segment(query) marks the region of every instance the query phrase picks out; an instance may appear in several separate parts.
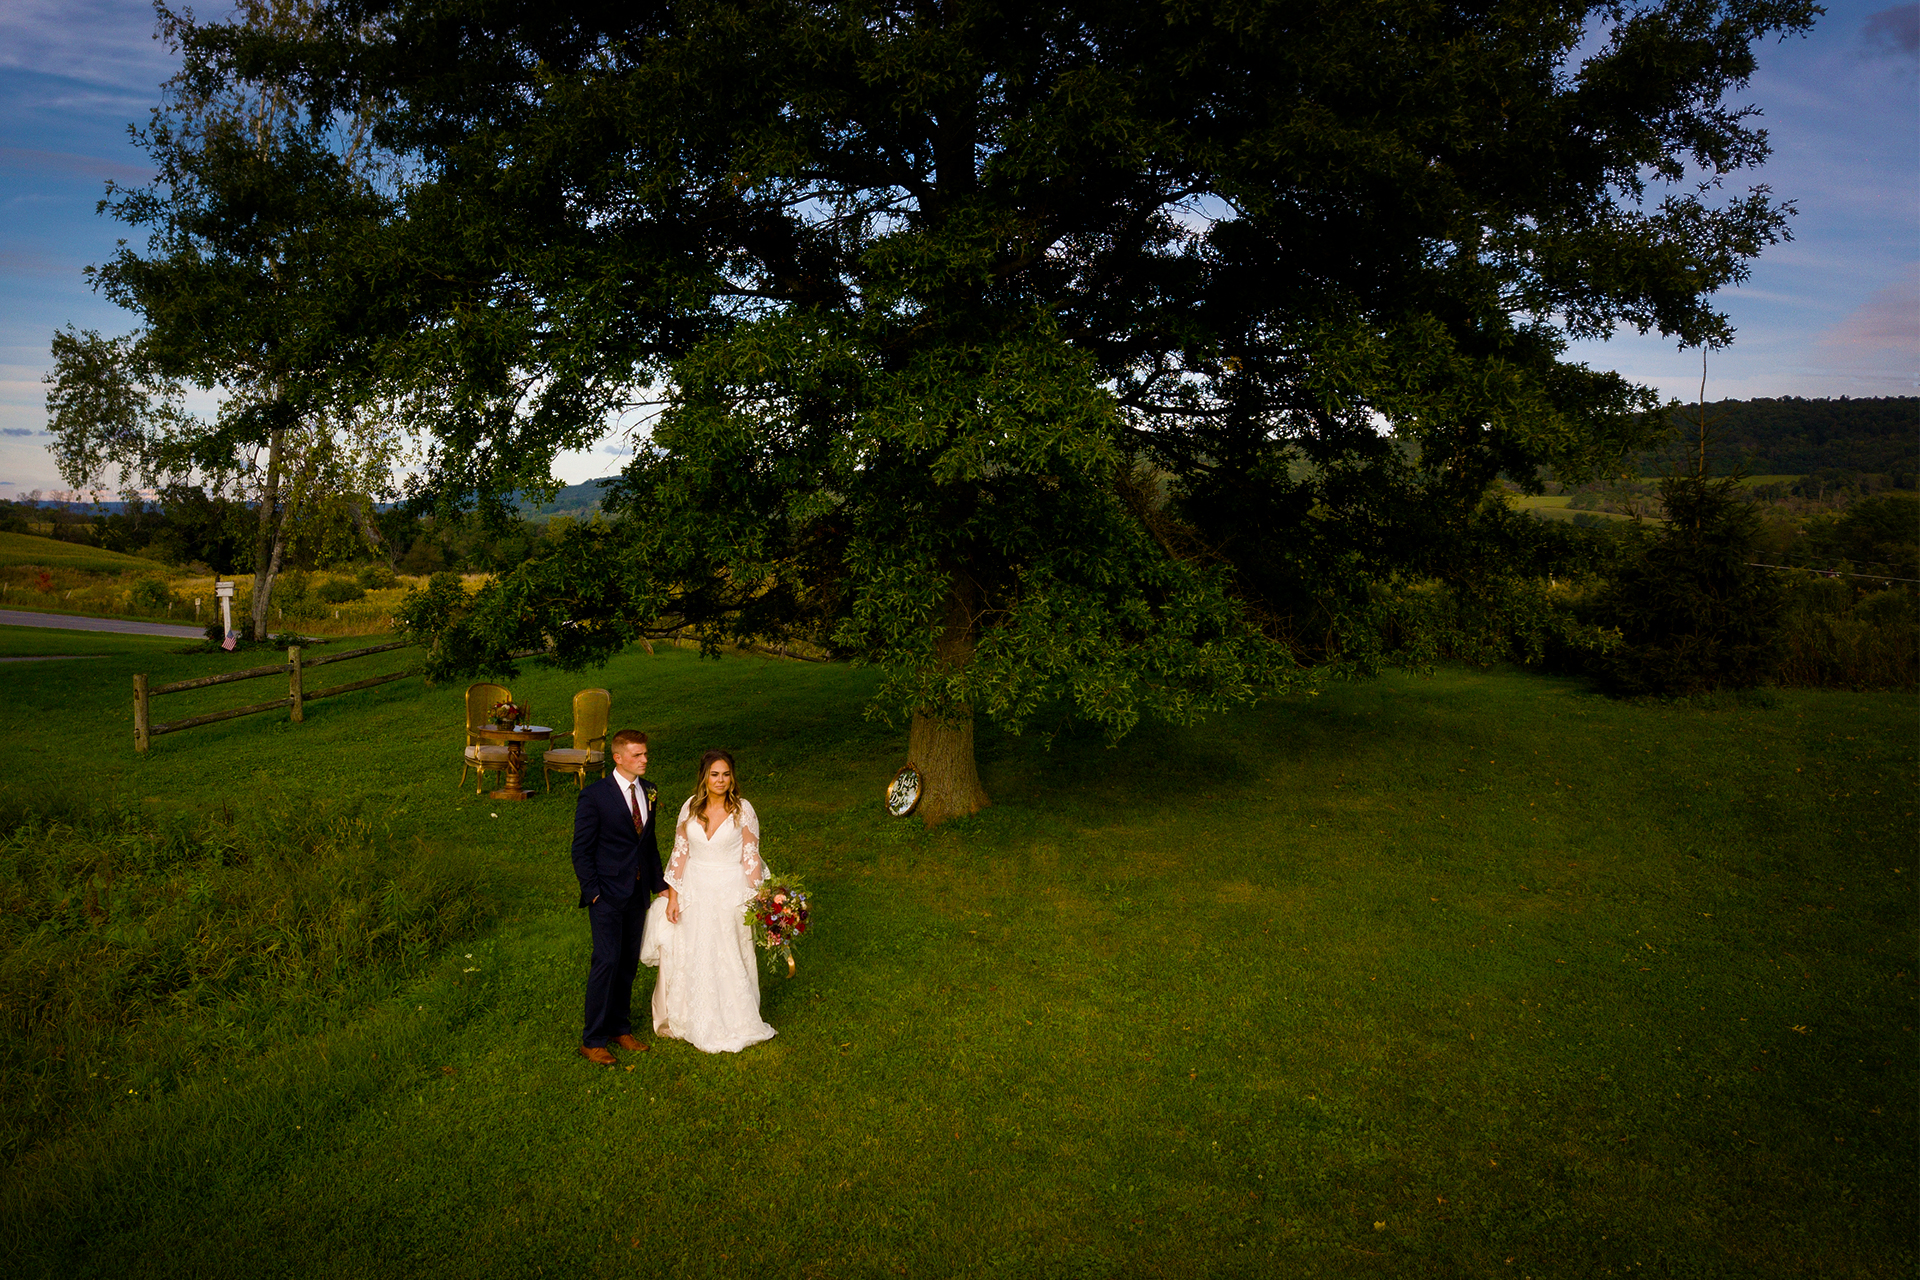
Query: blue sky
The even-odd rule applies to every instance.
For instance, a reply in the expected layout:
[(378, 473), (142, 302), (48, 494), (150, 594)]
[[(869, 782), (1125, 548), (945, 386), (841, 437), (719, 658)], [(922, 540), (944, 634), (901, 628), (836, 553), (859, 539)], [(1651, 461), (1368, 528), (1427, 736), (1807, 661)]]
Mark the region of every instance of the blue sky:
[[(1773, 249), (1757, 263), (1750, 281), (1721, 300), (1739, 329), (1735, 347), (1710, 357), (1708, 397), (1911, 395), (1920, 379), (1920, 6), (1833, 1), (1811, 37), (1767, 47), (1745, 100), (1760, 105), (1776, 151), (1767, 168), (1740, 180), (1766, 184), (1799, 207), (1793, 242)], [(146, 0), (6, 0), (0, 7), (0, 495), (64, 487), (46, 450), (44, 389), (50, 334), (66, 324), (120, 334), (133, 320), (89, 291), (81, 269), (107, 259), (124, 230), (94, 211), (107, 179), (136, 184), (147, 176), (143, 155), (127, 139), (127, 125), (144, 120), (172, 66)], [(1700, 354), (1627, 332), (1608, 342), (1581, 345), (1576, 356), (1690, 400), (1699, 388)], [(599, 449), (558, 458), (554, 474), (572, 483), (618, 470), (629, 450), (612, 438)]]

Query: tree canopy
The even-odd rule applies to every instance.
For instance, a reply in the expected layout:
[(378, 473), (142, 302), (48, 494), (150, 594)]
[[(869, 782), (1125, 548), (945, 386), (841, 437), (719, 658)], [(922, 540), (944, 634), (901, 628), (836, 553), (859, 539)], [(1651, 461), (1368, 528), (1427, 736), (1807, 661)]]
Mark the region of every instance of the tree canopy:
[(1789, 212), (1762, 188), (1723, 195), (1720, 179), (1765, 158), (1765, 135), (1739, 101), (1762, 39), (1806, 29), (1817, 10), (1804, 0), (1478, 0), (946, 3), (720, 0), (556, 6), (505, 0), (337, 0), (300, 34), (234, 24), (198, 34), (236, 74), (287, 87), (319, 119), (372, 109), (373, 137), (402, 159), (409, 181), (382, 248), (408, 322), (383, 348), (384, 370), (435, 437), (435, 482), (448, 498), (543, 485), (555, 451), (597, 442), (611, 417), (659, 409), (609, 508), (623, 518), (496, 582), (472, 607), (434, 612), (443, 662), (481, 668), (537, 638), (567, 663), (593, 660), (650, 629), (692, 626), (709, 640), (801, 630), (888, 670), (882, 705), (915, 714), (911, 754), (933, 758), (932, 816), (978, 807), (969, 728), (974, 707), (1014, 722), (1060, 702), (1121, 732), (1143, 713), (1183, 717), (1274, 683), (1287, 664), (1252, 618), (1303, 575), (1440, 565), (1494, 476), (1576, 475), (1646, 441), (1651, 393), (1563, 358), (1567, 341), (1628, 325), (1711, 346), (1732, 336), (1711, 298), (1784, 232)]

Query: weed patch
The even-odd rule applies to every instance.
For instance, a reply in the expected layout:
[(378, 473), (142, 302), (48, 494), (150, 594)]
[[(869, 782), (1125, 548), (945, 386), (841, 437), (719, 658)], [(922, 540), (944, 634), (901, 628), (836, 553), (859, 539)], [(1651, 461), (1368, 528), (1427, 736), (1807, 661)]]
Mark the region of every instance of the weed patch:
[(339, 1020), (420, 968), (446, 947), (483, 929), (496, 915), (498, 869), (471, 851), (407, 838), (350, 813), (284, 812), (242, 822), (228, 809), (197, 818), (152, 816), (131, 808), (55, 808), (6, 814), (0, 851), (0, 1124), (0, 1162), (12, 1163), (104, 1103), (168, 1093), (194, 1073)]

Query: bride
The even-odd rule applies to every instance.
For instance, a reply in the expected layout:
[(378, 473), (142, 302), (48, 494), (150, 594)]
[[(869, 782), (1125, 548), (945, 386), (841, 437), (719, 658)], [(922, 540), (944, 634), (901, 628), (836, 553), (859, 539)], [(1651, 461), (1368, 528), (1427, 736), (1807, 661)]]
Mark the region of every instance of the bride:
[(760, 1019), (758, 970), (753, 940), (744, 918), (746, 905), (768, 872), (760, 856), (760, 831), (755, 810), (738, 794), (731, 755), (715, 749), (702, 756), (696, 793), (680, 807), (670, 861), (665, 871), (668, 893), (655, 901), (643, 934), (642, 961), (660, 968), (651, 1003), (655, 1036), (680, 1039), (706, 1052), (734, 1052), (775, 1036), (776, 1030)]

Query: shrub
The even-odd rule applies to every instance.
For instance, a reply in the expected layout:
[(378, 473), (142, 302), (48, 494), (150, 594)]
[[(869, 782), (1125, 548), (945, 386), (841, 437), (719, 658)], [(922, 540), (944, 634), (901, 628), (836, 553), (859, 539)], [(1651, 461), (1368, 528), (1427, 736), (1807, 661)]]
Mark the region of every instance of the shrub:
[(153, 578), (143, 578), (135, 582), (131, 590), (131, 603), (135, 609), (158, 611), (164, 610), (174, 602), (174, 597), (166, 582)]
[(428, 646), (426, 669), (430, 678), (478, 667), (489, 641), (473, 634), (469, 625), (474, 605), (459, 575), (446, 570), (430, 577), (424, 588), (409, 590), (393, 616), (398, 631), (411, 640)]
[(1785, 631), (1785, 656), (1780, 673), (1781, 682), (1795, 686), (1911, 690), (1920, 687), (1920, 598), (1908, 586), (1861, 592), (1858, 579), (1796, 575), (1787, 588), (1789, 601)]
[(322, 583), (314, 593), (318, 599), (329, 604), (341, 604), (366, 598), (366, 591), (354, 582), (346, 579), (334, 578)]
[(1623, 642), (1595, 665), (1604, 682), (1616, 693), (1678, 695), (1751, 687), (1772, 677), (1779, 666), (1783, 595), (1770, 570), (1753, 566), (1761, 521), (1734, 479), (1673, 476), (1662, 482), (1661, 495), (1668, 522), (1656, 532), (1633, 529), (1628, 548), (1597, 603), (1601, 622), (1619, 628)]
[(327, 607), (312, 591), (311, 574), (301, 570), (284, 571), (275, 578), (272, 589), (271, 604), (286, 619), (303, 619), (318, 618), (326, 615)]
[(399, 569), (410, 574), (431, 574), (445, 569), (447, 558), (439, 543), (429, 536), (421, 536), (414, 541), (399, 563)]
[(1910, 633), (1920, 628), (1920, 597), (1911, 589), (1895, 588), (1865, 594), (1854, 607), (1853, 612), (1871, 625), (1895, 628), (1906, 628)]
[(1583, 670), (1618, 645), (1617, 633), (1591, 623), (1582, 616), (1580, 589), (1519, 575), (1491, 575), (1472, 582), (1449, 585), (1435, 580), (1397, 581), (1374, 588), (1374, 599), (1384, 655), (1416, 668), (1444, 658), (1482, 666), (1502, 662), (1558, 670)]
[(398, 576), (392, 568), (383, 564), (371, 564), (361, 568), (356, 576), (356, 580), (359, 586), (368, 590), (377, 590), (390, 589), (398, 585)]

